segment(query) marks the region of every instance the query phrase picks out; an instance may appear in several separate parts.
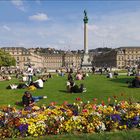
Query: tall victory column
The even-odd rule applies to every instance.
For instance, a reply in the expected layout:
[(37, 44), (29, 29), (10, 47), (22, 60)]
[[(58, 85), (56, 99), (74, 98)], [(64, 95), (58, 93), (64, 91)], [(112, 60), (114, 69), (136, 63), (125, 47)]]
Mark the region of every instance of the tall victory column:
[(84, 22), (84, 53), (88, 54), (88, 33), (87, 26), (88, 20), (87, 13), (84, 9), (84, 15), (85, 15), (83, 20)]
[(86, 70), (84, 71), (91, 70), (92, 69), (92, 65), (90, 61), (90, 58), (88, 52), (88, 20), (87, 13), (84, 9), (84, 20), (83, 18), (84, 24), (84, 52), (82, 60), (82, 62), (81, 66), (82, 70)]

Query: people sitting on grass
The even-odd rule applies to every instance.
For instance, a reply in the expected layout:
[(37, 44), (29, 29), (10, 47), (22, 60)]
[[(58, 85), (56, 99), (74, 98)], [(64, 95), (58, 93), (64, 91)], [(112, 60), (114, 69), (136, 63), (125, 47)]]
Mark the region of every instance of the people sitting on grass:
[(113, 76), (111, 72), (108, 72), (107, 74), (107, 78), (113, 78)]
[(118, 74), (119, 76), (118, 72), (114, 71), (114, 74), (115, 78), (118, 78)]
[(69, 80), (66, 82), (66, 86), (67, 92), (70, 92), (71, 86), (70, 80)]
[(34, 86), (39, 89), (43, 89), (44, 83), (41, 77), (39, 77), (38, 80), (35, 81), (30, 83), (30, 86)]
[(133, 82), (126, 82), (129, 83), (129, 87), (136, 88), (140, 88), (140, 77), (138, 76), (137, 76), (131, 81)]
[(7, 89), (24, 89), (28, 87), (28, 85), (24, 83), (20, 83), (18, 84), (10, 84), (10, 85), (5, 88)]
[(47, 78), (52, 78), (52, 74), (50, 72), (47, 76)]
[(39, 77), (38, 80), (35, 81), (30, 83), (30, 85), (26, 84), (28, 83), (22, 83), (24, 82), (17, 84), (11, 84), (5, 88), (9, 89), (23, 89), (28, 88), (28, 90), (35, 90), (36, 88), (39, 89), (43, 89), (44, 83), (45, 82), (42, 77)]
[(73, 93), (79, 93), (86, 92), (86, 87), (85, 89), (83, 84), (79, 84), (81, 85), (79, 87), (76, 83), (75, 85), (71, 87), (70, 92)]
[(17, 89), (18, 85), (14, 84), (10, 84), (7, 88), (8, 89)]
[(68, 76), (68, 80), (73, 80), (73, 78), (72, 73), (69, 73)]
[(35, 102), (39, 101), (41, 99), (47, 98), (47, 96), (37, 96), (33, 97), (31, 93), (29, 91), (25, 91), (24, 95), (22, 97), (22, 103), (24, 107), (26, 107), (30, 106), (30, 107), (34, 106)]
[(73, 80), (69, 81), (71, 80), (67, 81), (67, 92), (70, 93), (79, 93), (86, 92), (86, 87), (85, 89), (83, 84), (80, 84), (80, 86), (79, 86), (76, 84), (75, 83)]
[(8, 80), (8, 81), (12, 79), (11, 76), (7, 75), (9, 76), (6, 76), (6, 80)]
[(76, 75), (76, 80), (82, 80), (83, 78), (83, 77), (82, 73), (78, 72)]
[(28, 79), (26, 75), (23, 75), (22, 78), (22, 82), (27, 82)]
[(0, 81), (5, 81), (6, 80), (4, 76), (0, 75)]

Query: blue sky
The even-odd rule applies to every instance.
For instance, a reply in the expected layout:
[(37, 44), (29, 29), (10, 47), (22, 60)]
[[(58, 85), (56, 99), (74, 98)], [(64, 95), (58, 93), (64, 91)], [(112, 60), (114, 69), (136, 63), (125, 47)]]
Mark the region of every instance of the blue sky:
[(140, 13), (140, 1), (110, 1), (78, 0), (61, 0), (63, 1), (57, 0), (0, 0), (0, 47), (16, 46), (15, 47), (21, 46), (26, 48), (33, 47), (50, 47), (58, 49), (64, 49), (68, 50), (77, 49), (83, 49), (83, 12), (86, 8), (89, 19), (88, 28), (88, 45), (91, 50), (98, 47), (109, 47), (116, 48), (122, 46), (140, 46), (140, 21), (139, 17)]

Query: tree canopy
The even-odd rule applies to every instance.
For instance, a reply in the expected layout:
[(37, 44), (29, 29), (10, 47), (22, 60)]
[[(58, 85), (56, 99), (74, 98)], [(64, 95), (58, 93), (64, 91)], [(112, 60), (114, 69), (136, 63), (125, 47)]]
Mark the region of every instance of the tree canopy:
[(16, 62), (15, 58), (10, 55), (9, 53), (5, 52), (4, 51), (0, 49), (0, 67), (3, 66), (15, 66)]

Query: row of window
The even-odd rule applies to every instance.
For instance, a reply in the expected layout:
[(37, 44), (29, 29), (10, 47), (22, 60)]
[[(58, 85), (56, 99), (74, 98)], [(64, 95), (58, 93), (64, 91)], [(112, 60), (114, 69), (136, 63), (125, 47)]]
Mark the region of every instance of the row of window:
[(136, 54), (140, 52), (140, 51), (127, 51), (124, 53), (129, 54)]
[[(140, 59), (140, 56), (137, 56), (130, 55), (126, 56), (126, 59)], [(118, 60), (124, 60), (124, 57), (122, 56), (118, 56)]]

